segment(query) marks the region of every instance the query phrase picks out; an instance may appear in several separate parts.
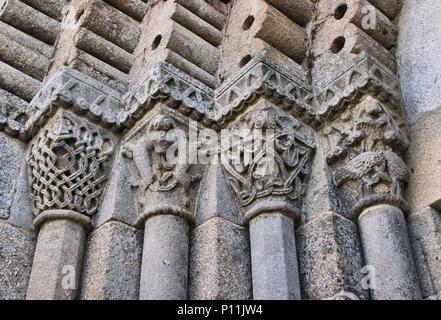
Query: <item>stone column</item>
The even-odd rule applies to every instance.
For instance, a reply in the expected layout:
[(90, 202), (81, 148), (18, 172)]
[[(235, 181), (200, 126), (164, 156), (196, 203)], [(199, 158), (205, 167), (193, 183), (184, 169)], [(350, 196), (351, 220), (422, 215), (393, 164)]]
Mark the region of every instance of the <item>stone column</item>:
[(141, 271), (140, 296), (140, 300), (187, 300), (189, 246), (189, 223), (185, 218), (165, 212), (165, 214), (152, 216), (145, 221), (144, 242)]
[(27, 295), (27, 299), (50, 300), (69, 300), (76, 299), (79, 287), (85, 245), (88, 228), (91, 224), (91, 218), (97, 211), (100, 198), (107, 179), (107, 161), (113, 152), (113, 139), (104, 132), (86, 123), (66, 111), (59, 111), (34, 140), (28, 158), (28, 162), (31, 179), (33, 204), (33, 209), (35, 217), (34, 224), (39, 231)]
[(191, 232), (189, 284), (189, 299), (194, 300), (247, 300), (252, 299), (251, 263), (248, 228), (243, 223), (240, 211), (236, 204), (228, 187), (227, 182), (222, 171), (219, 159), (215, 158), (208, 166), (200, 186), (196, 202), (195, 219), (195, 226)]
[[(314, 137), (309, 129), (268, 101), (262, 101), (240, 119), (231, 129), (232, 134), (240, 137), (249, 144), (254, 144), (251, 149), (249, 146), (240, 148), (236, 155), (225, 155), (223, 165), (230, 185), (243, 209), (245, 223), (249, 225), (253, 292), (253, 298), (257, 300), (297, 300), (301, 298), (294, 224), (294, 219), (299, 220), (307, 181), (309, 178), (312, 155), (316, 147)], [(250, 161), (246, 150), (255, 150), (259, 153)], [(254, 137), (243, 135), (243, 129), (249, 129)]]
[(141, 269), (140, 291), (139, 296), (141, 300), (184, 300), (188, 299), (189, 236), (190, 224), (194, 223), (193, 211), (197, 190), (197, 183), (201, 178), (203, 168), (188, 163), (187, 159), (182, 158), (185, 143), (179, 146), (179, 158), (171, 162), (167, 150), (174, 144), (166, 135), (174, 130), (179, 130), (180, 143), (187, 141), (188, 128), (181, 124), (187, 120), (179, 118), (167, 107), (161, 105), (149, 121), (136, 128), (128, 141), (124, 142), (123, 151), (124, 155), (132, 165), (131, 175), (134, 186), (138, 191), (137, 198), (139, 213), (136, 224), (140, 228), (144, 227), (144, 242)]
[(427, 207), (420, 210), (417, 210), (411, 213), (408, 219), (408, 225), (411, 244), (414, 254), (416, 267), (420, 281), (423, 297), (425, 299), (433, 299), (441, 295), (441, 217), (439, 212), (431, 207)]
[(292, 218), (285, 215), (281, 212), (273, 212), (275, 213), (261, 214), (249, 221), (252, 264), (253, 296), (254, 300), (300, 300), (301, 298), (298, 266), (294, 228), (294, 222)]
[(403, 211), (397, 207), (389, 205), (376, 205), (365, 209), (358, 218), (360, 232), (365, 258), (365, 263), (372, 268), (373, 274), (371, 274), (373, 281), (371, 291), (372, 298), (376, 300), (413, 300), (421, 298), (420, 288), (417, 277), (405, 221)]
[(63, 210), (50, 210), (44, 212), (36, 218), (34, 222), (39, 231), (32, 270), (29, 283), (27, 295), (27, 300), (72, 300), (76, 298), (78, 291), (80, 280), (87, 230), (91, 222), (90, 218), (73, 211)]

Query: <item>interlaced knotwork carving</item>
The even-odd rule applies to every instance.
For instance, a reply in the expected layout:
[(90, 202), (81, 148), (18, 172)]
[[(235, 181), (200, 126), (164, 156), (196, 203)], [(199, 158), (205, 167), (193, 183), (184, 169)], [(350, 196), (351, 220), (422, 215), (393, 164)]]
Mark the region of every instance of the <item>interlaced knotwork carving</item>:
[(107, 162), (114, 149), (113, 141), (101, 131), (79, 120), (66, 112), (60, 112), (52, 123), (43, 130), (32, 145), (28, 160), (31, 175), (34, 211), (36, 216), (46, 210), (59, 209), (71, 210), (91, 216), (98, 210), (99, 199), (104, 187), (104, 183), (108, 177)]

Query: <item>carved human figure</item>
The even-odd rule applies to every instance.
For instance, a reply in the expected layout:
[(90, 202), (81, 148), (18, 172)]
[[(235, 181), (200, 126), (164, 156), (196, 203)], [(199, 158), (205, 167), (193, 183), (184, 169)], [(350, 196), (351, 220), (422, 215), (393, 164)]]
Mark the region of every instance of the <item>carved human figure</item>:
[(133, 179), (132, 186), (137, 187), (142, 194), (140, 198), (140, 203), (144, 208), (149, 200), (145, 194), (147, 189), (154, 192), (165, 192), (170, 191), (176, 188), (180, 188), (180, 194), (186, 207), (190, 206), (189, 190), (192, 182), (202, 179), (199, 175), (193, 176), (189, 174), (190, 164), (186, 161), (185, 157), (181, 157), (181, 153), (186, 151), (185, 146), (178, 145), (178, 158), (169, 159), (172, 155), (170, 152), (176, 143), (180, 143), (176, 133), (180, 133), (180, 131), (172, 131), (177, 129), (176, 122), (168, 115), (159, 114), (154, 116), (150, 123), (146, 133), (139, 141), (126, 143), (123, 149), (123, 154), (128, 158), (133, 159), (138, 176)]
[(233, 138), (234, 148), (225, 153), (228, 160), (224, 165), (230, 185), (235, 192), (241, 205), (248, 206), (256, 199), (271, 195), (286, 196), (294, 201), (299, 200), (304, 191), (304, 178), (308, 173), (308, 161), (314, 148), (314, 144), (308, 130), (295, 119), (280, 113), (271, 107), (265, 105), (246, 115), (231, 131)]

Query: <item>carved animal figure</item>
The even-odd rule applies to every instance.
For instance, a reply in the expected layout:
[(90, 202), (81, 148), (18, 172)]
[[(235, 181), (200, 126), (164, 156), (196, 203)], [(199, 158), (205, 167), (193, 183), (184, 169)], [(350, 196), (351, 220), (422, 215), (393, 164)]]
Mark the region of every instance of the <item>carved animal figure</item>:
[(401, 188), (401, 184), (407, 181), (408, 173), (406, 166), (402, 159), (399, 156), (392, 152), (367, 152), (357, 156), (342, 168), (336, 171), (334, 178), (337, 186), (341, 186), (349, 181), (353, 181), (362, 180), (360, 188), (360, 192), (362, 196), (373, 191), (371, 187), (381, 182), (390, 183), (392, 192), (396, 195), (400, 196), (402, 191)]
[(400, 196), (403, 192), (402, 188), (403, 182), (405, 185), (408, 183), (409, 173), (406, 165), (402, 159), (394, 152), (385, 152), (384, 155), (386, 159), (387, 163), (387, 168), (391, 181), (391, 187), (392, 191), (395, 195)]

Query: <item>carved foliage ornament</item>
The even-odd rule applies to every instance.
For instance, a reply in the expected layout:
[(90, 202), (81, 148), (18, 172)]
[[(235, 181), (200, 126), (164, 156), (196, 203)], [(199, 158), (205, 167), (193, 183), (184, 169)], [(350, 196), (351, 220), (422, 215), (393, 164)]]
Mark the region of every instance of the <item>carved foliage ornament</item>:
[(104, 184), (108, 176), (108, 161), (114, 149), (114, 145), (112, 139), (100, 130), (80, 120), (76, 117), (62, 110), (47, 127), (43, 129), (32, 145), (28, 159), (28, 163), (30, 168), (34, 210), (34, 214), (38, 215), (46, 210), (61, 209), (72, 210), (82, 214), (93, 215), (97, 211), (100, 196), (103, 192)]
[(264, 105), (247, 113), (231, 130), (231, 141), (227, 149), (222, 150), (223, 163), (229, 183), (242, 207), (246, 207), (252, 204), (255, 200), (269, 196), (278, 196), (295, 203), (299, 201), (305, 192), (306, 185), (305, 180), (309, 173), (309, 166), (313, 151), (315, 147), (312, 134), (304, 125), (292, 117), (287, 115), (268, 105)]

